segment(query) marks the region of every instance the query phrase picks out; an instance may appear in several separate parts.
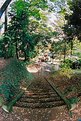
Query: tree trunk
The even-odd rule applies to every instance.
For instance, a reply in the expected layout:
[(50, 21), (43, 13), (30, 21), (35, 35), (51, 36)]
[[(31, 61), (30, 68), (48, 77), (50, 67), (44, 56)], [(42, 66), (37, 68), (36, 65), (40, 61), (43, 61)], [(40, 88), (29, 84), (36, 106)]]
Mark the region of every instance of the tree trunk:
[(16, 40), (16, 55), (17, 59), (19, 59), (18, 54), (18, 45)]
[(71, 39), (71, 56), (73, 53), (72, 54), (73, 49), (73, 41)]
[(26, 50), (24, 50), (24, 54), (25, 60), (23, 61), (29, 61), (30, 60), (28, 55), (26, 54)]
[(24, 51), (25, 62), (27, 59), (27, 58), (25, 50)]
[(7, 10), (6, 8), (5, 15), (5, 30), (4, 30), (6, 33), (7, 29)]
[(64, 40), (64, 61), (65, 63), (66, 55), (66, 40)]

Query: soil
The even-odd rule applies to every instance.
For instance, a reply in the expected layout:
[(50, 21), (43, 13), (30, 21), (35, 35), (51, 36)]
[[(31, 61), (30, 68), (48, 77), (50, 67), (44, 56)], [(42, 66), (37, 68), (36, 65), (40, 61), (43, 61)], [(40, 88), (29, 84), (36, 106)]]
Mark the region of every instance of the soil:
[[(72, 117), (70, 117), (69, 111), (68, 111), (66, 106), (57, 107), (53, 108), (49, 108), (33, 109), (30, 108), (30, 109), (19, 108), (15, 107), (13, 108), (13, 112), (9, 113), (4, 112), (1, 107), (0, 110), (0, 121), (81, 121), (81, 101), (79, 101), (76, 105), (76, 106), (72, 111)], [(75, 75), (77, 76), (73, 77), (70, 79), (69, 80), (65, 78), (66, 79), (64, 79), (60, 77), (58, 77), (62, 79), (59, 79), (53, 80), (54, 82), (62, 92), (67, 88), (72, 85), (75, 86), (76, 86), (76, 87), (79, 91), (75, 93), (77, 94), (72, 93), (72, 92), (67, 95), (68, 98), (69, 96), (72, 97), (73, 95), (76, 96), (74, 95), (78, 96), (80, 92), (80, 84), (81, 76), (79, 75)], [(0, 69), (4, 68), (5, 66), (8, 62), (8, 60), (0, 59)]]

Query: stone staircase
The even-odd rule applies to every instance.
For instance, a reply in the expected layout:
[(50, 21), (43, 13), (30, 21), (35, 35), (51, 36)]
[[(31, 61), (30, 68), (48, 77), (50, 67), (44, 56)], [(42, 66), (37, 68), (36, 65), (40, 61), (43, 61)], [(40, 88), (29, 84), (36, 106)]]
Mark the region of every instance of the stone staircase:
[(25, 92), (23, 96), (21, 97), (19, 101), (17, 101), (15, 105), (16, 107), (29, 108), (51, 108), (53, 107), (65, 105), (64, 101), (60, 98), (60, 97), (51, 87), (48, 82), (45, 81), (47, 80), (42, 79), (44, 80), (34, 81), (33, 81), (31, 85), (29, 87)]

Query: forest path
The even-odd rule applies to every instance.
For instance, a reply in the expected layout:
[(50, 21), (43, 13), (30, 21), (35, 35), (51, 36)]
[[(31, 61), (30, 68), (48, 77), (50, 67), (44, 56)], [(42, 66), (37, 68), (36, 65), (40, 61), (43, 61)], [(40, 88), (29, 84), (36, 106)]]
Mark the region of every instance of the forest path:
[[(78, 103), (76, 107), (72, 112), (73, 112), (73, 116), (71, 119), (69, 116), (68, 111), (66, 107), (65, 105), (64, 107), (64, 105), (60, 107), (44, 108), (38, 108), (34, 109), (28, 108), (30, 109), (18, 107), (14, 107), (13, 112), (9, 113), (4, 112), (1, 108), (0, 111), (0, 121), (79, 121), (77, 120), (81, 119), (81, 103)], [(41, 73), (37, 73), (34, 75), (38, 75), (38, 77), (41, 77)], [(47, 72), (43, 73), (42, 72), (42, 76), (44, 73), (46, 76), (49, 75), (45, 73)], [(3, 59), (2, 62), (3, 64), (3, 60), (4, 62), (3, 67), (5, 63), (5, 62)], [(1, 65), (1, 61), (0, 59), (0, 63)]]

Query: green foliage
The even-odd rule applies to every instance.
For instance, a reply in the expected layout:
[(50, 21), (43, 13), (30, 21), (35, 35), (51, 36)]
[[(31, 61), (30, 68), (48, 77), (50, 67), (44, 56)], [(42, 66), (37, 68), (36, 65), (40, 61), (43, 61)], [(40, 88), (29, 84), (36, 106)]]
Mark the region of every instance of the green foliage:
[[(27, 10), (29, 6), (29, 3), (22, 0), (17, 0), (11, 4), (11, 12), (18, 16), (22, 15), (23, 10), (24, 11), (28, 11)], [(25, 8), (25, 10), (22, 9)], [(28, 15), (28, 12), (27, 13)]]
[(45, 10), (45, 8), (48, 8), (47, 1), (45, 0), (33, 0), (35, 1), (31, 0), (30, 2), (32, 6), (33, 7), (37, 8), (41, 8), (41, 9)]
[(71, 77), (73, 73), (73, 72), (71, 68), (63, 67), (59, 72), (59, 74), (65, 77), (71, 78)]
[(71, 97), (73, 98), (68, 99), (71, 104), (75, 104), (80, 100), (76, 97)]
[[(14, 95), (15, 93), (15, 92), (17, 89), (12, 86), (14, 85), (10, 82), (12, 81), (6, 80), (6, 82), (5, 82), (1, 85), (0, 86), (0, 94), (2, 94), (8, 102), (9, 101), (10, 101)], [(16, 89), (16, 90), (15, 90), (15, 89)]]
[[(76, 30), (74, 26), (71, 26), (67, 24), (65, 24), (63, 28), (64, 33), (67, 35), (67, 42), (71, 42), (69, 41), (73, 40), (74, 36), (75, 38)], [(66, 19), (67, 14), (65, 17)]]
[(64, 55), (64, 51), (66, 51), (66, 55), (68, 55), (69, 45), (65, 40), (59, 40), (57, 41), (52, 43), (51, 45), (51, 49), (50, 49), (52, 53), (57, 54), (61, 56)]
[(72, 69), (71, 68), (73, 62), (71, 61), (73, 60), (67, 59), (66, 58), (65, 62), (62, 63), (60, 67), (61, 67), (61, 70), (59, 71), (60, 75), (66, 76), (66, 77), (70, 78), (73, 73)]
[(81, 66), (81, 59), (78, 60), (78, 61)]
[(67, 59), (66, 59), (64, 63), (61, 64), (61, 68), (70, 68), (71, 67), (73, 62), (71, 61), (73, 60)]
[(67, 20), (67, 24), (68, 28), (74, 28), (71, 35), (75, 37), (76, 35), (79, 40), (81, 39), (81, 18), (80, 20), (81, 12), (81, 8), (80, 10), (81, 6), (81, 1), (79, 0), (72, 0), (69, 5), (70, 10), (72, 11), (70, 15), (68, 13), (66, 19)]
[(56, 79), (56, 80), (60, 80), (60, 79), (65, 81), (66, 80), (69, 78), (70, 79), (71, 78), (73, 74), (73, 70), (72, 69), (65, 66), (64, 65), (61, 69), (60, 67), (60, 70), (56, 71), (53, 69), (54, 73), (53, 71), (52, 77)]
[[(26, 79), (31, 79), (32, 77), (32, 75), (28, 72), (27, 71), (25, 66), (23, 62), (21, 62), (16, 59), (11, 59), (10, 63), (2, 70), (3, 76), (5, 79), (6, 80), (10, 80), (14, 81), (15, 86), (16, 85), (16, 81), (21, 81), (23, 79), (28, 80)], [(17, 84), (17, 86), (18, 86), (18, 85)]]
[(15, 52), (15, 47), (12, 43), (10, 36), (5, 34), (4, 36), (3, 34), (3, 37), (1, 41), (0, 40), (1, 45), (0, 43), (0, 49), (2, 53), (2, 56), (6, 58), (13, 57)]
[(51, 46), (51, 51), (53, 51), (55, 53), (59, 53), (62, 43), (63, 42), (53, 42)]
[(52, 2), (56, 2), (58, 0), (49, 0)]
[(16, 92), (20, 90), (20, 86), (22, 82), (24, 82), (28, 84), (29, 82), (30, 84), (29, 80), (33, 79), (32, 73), (31, 75), (26, 69), (26, 65), (22, 62), (19, 61), (15, 59), (11, 59), (10, 63), (2, 70), (1, 69), (0, 73), (2, 77), (2, 80), (0, 80), (1, 84), (2, 83), (0, 87), (0, 94), (3, 94), (7, 101), (8, 100), (9, 101), (16, 93)]
[[(31, 0), (31, 1), (18, 0), (14, 2), (13, 3), (12, 5), (11, 3), (11, 10), (9, 14), (11, 18), (11, 20), (8, 26), (7, 30), (4, 34), (3, 43), (3, 48), (2, 46), (3, 50), (2, 49), (3, 53), (3, 54), (5, 58), (17, 56), (15, 57), (19, 58), (20, 56), (20, 52), (22, 56), (22, 52), (23, 54), (23, 58), (24, 56), (25, 60), (29, 61), (30, 59), (31, 58), (36, 55), (35, 51), (35, 47), (37, 43), (40, 39), (38, 32), (37, 35), (35, 32), (31, 31), (33, 27), (33, 25), (30, 31), (30, 26), (31, 20), (29, 19), (33, 17), (36, 21), (37, 18), (38, 20), (41, 19), (40, 7), (42, 9), (46, 7), (47, 6), (47, 2), (43, 0), (42, 1), (40, 0), (34, 0), (36, 1)], [(39, 23), (38, 21), (37, 25)]]

